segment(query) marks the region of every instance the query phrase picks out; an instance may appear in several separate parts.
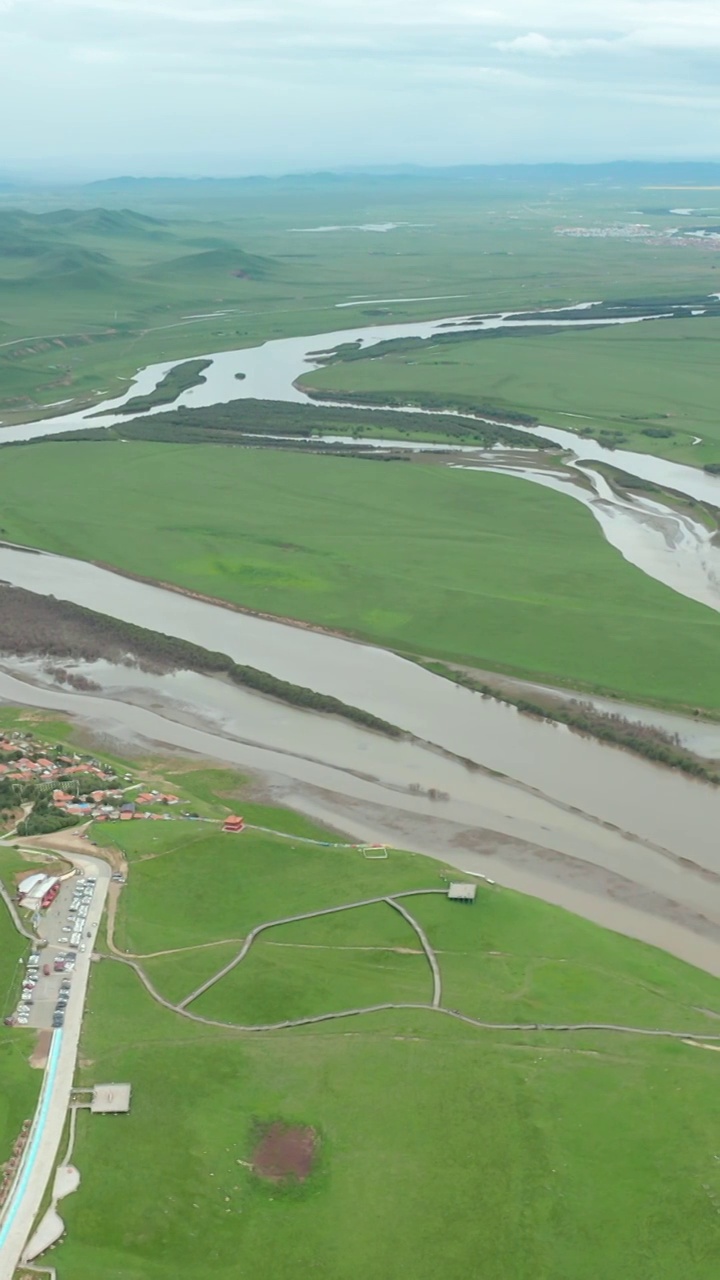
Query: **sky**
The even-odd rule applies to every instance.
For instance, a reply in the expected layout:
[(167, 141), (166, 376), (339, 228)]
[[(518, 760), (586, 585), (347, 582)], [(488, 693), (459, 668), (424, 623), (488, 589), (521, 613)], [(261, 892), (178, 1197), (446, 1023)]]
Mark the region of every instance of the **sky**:
[(720, 0), (0, 0), (0, 120), (0, 175), (233, 174), (272, 173), (368, 164), (438, 164), (656, 159), (720, 159)]

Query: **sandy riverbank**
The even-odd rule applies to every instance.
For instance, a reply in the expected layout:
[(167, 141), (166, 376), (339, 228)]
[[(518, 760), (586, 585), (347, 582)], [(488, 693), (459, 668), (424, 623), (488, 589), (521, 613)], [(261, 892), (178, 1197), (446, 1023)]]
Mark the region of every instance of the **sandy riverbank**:
[[(98, 743), (125, 755), (190, 755), (233, 767), (254, 779), (255, 790), (275, 803), (284, 804), (367, 843), (379, 842), (443, 859), (452, 866), (567, 909), (608, 928), (659, 947), (720, 977), (720, 904), (717, 874), (709, 867), (678, 856), (506, 780), (484, 774), (459, 772), (461, 766), (435, 758), (434, 764), (447, 770), (448, 797), (439, 802), (414, 787), (407, 769), (418, 767), (417, 747), (384, 742), (380, 760), (373, 754), (373, 773), (358, 773), (333, 759), (285, 754), (273, 741), (275, 731), (271, 723), (264, 743), (242, 742), (183, 707), (181, 723), (174, 719), (179, 709), (153, 695), (145, 709), (106, 697), (35, 688), (4, 676), (0, 693), (7, 701), (48, 708), (75, 717), (79, 728)], [(343, 737), (336, 740), (330, 755), (347, 748), (346, 734), (353, 734), (353, 751), (362, 730), (340, 725)]]

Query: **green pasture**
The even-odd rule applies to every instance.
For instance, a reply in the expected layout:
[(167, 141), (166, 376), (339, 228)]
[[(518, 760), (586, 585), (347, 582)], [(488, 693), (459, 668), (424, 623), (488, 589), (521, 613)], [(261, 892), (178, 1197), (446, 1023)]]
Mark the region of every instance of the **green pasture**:
[(200, 946), (193, 949), (142, 959), (142, 966), (158, 992), (165, 998), (176, 1003), (183, 999), (204, 982), (213, 976), (237, 954), (241, 944), (239, 937), (234, 942), (222, 943), (210, 946)]
[[(389, 1002), (429, 1002), (432, 996), (432, 981), (429, 968), (412, 927), (388, 904), (377, 904), (330, 916), (283, 925), (261, 935), (240, 965), (191, 1005), (192, 1011), (205, 1017), (252, 1025)], [(415, 899), (402, 900), (411, 911)]]
[[(29, 1060), (36, 1034), (27, 1028), (0, 1026), (0, 1165), (9, 1158), (13, 1144), (18, 1137), (24, 1120), (32, 1117), (41, 1083), (41, 1073), (29, 1068)], [(20, 992), (21, 960), (25, 961), (29, 953), (29, 944), (16, 931), (4, 902), (0, 901), (0, 1019), (14, 1010)], [(4, 849), (0, 853), (0, 875), (7, 887), (12, 888), (12, 877), (19, 861), (15, 855)]]
[[(0, 205), (0, 280), (4, 300), (0, 323), (1, 418), (6, 423), (36, 416), (61, 400), (84, 404), (125, 390), (136, 370), (150, 363), (252, 345), (270, 338), (447, 315), (635, 297), (673, 297), (708, 294), (719, 287), (713, 255), (677, 246), (658, 249), (638, 242), (613, 239), (571, 239), (554, 233), (569, 222), (627, 220), (627, 205), (642, 198), (639, 192), (561, 188), (546, 192), (433, 181), (413, 182), (359, 178), (340, 186), (312, 181), (301, 187), (223, 195), (211, 184), (198, 184), (192, 193), (86, 191), (63, 197), (80, 211), (49, 222)], [(390, 222), (402, 224), (385, 234), (353, 230), (353, 224)], [(37, 192), (12, 199), (41, 214)], [(90, 199), (123, 202), (113, 210), (87, 206)], [(307, 228), (337, 224), (344, 230), (316, 234)], [(648, 224), (661, 229), (668, 217), (647, 215)], [(128, 203), (156, 222), (142, 225)]]
[(9, 539), (76, 557), (94, 559), (251, 608), (321, 624), (399, 650), (652, 701), (717, 709), (720, 705), (720, 673), (717, 662), (720, 621), (714, 611), (676, 595), (629, 564), (606, 541), (591, 514), (570, 499), (516, 478), (422, 464), (391, 464), (271, 451), (149, 443), (78, 443), (9, 448), (3, 452), (2, 534)]
[(241, 965), (219, 984), (192, 1004), (192, 1011), (204, 1017), (247, 1025), (271, 1024), (295, 1017), (311, 1017), (328, 1012), (392, 1002), (428, 1003), (431, 996), (431, 980), (424, 957), (392, 955), (389, 950), (354, 954), (339, 950), (324, 953), (308, 949), (282, 953), (274, 942), (259, 941)]
[[(358, 850), (323, 848), (248, 831), (238, 836), (183, 834), (184, 826), (178, 823), (173, 843), (157, 843), (157, 853), (133, 862), (121, 895), (115, 930), (116, 946), (137, 954), (243, 937), (257, 924), (287, 915), (362, 900), (384, 894), (388, 867), (392, 870), (394, 888), (442, 887), (437, 868), (420, 855), (393, 853), (388, 861), (366, 860)], [(104, 825), (96, 830), (95, 838), (102, 842), (115, 840)], [(285, 901), (293, 900), (293, 912), (284, 911)], [(340, 899), (336, 893), (338, 877), (343, 887)], [(133, 824), (148, 830), (151, 824)]]
[[(304, 385), (346, 393), (373, 392), (454, 398), (506, 410), (530, 413), (545, 423), (568, 431), (613, 437), (620, 448), (653, 453), (693, 465), (720, 460), (720, 390), (716, 376), (720, 318), (676, 320), (657, 320), (588, 331), (560, 331), (553, 335), (469, 340), (383, 356), (377, 359), (334, 364), (304, 377)], [(666, 435), (646, 434), (661, 429)], [(699, 435), (703, 444), (692, 444)]]
[[(254, 1037), (200, 1025), (155, 1006), (130, 969), (106, 960), (94, 969), (83, 1038), (80, 1083), (103, 1077), (133, 1081), (133, 1104), (128, 1118), (80, 1116), (74, 1159), (83, 1170), (81, 1189), (64, 1205), (68, 1231), (54, 1261), (79, 1280), (110, 1274), (117, 1280), (194, 1280), (250, 1274), (282, 1280), (303, 1270), (324, 1280), (393, 1280), (397, 1276), (538, 1280), (590, 1280), (617, 1274), (629, 1280), (673, 1280), (686, 1273), (713, 1280), (720, 1260), (718, 1215), (720, 1128), (716, 1055), (701, 1048), (628, 1034), (482, 1031), (435, 1013), (404, 1010)], [(676, 1026), (716, 1034), (718, 1021), (697, 1011), (717, 1005), (717, 980), (654, 950), (506, 890), (482, 888), (473, 908), (434, 898), (405, 900), (428, 931), (448, 985), (444, 1003), (492, 1021), (605, 1020), (642, 1026)], [(392, 956), (405, 926), (388, 908), (374, 907), (273, 930), (248, 958), (245, 987), (233, 983), (243, 966), (215, 989), (216, 1014), (236, 1016), (240, 999), (260, 1014), (290, 1004), (295, 1011), (359, 994), (406, 997), (410, 986), (430, 983), (421, 956)], [(265, 1184), (249, 1169), (258, 1130), (277, 1120), (314, 1127), (319, 1145), (316, 1167), (305, 1183)], [(307, 876), (280, 877), (276, 910), (289, 914), (306, 906), (308, 882), (323, 901), (347, 897), (347, 867), (325, 867), (321, 879), (306, 846)], [(254, 874), (238, 860), (225, 874), (226, 889), (260, 912), (267, 906)], [(402, 854), (369, 868), (384, 893), (399, 889)], [(269, 955), (271, 938), (295, 944), (287, 964)], [(179, 890), (170, 906), (187, 923), (195, 908)], [(195, 978), (185, 956), (150, 963), (184, 965), (183, 978)], [(426, 880), (438, 880), (439, 865), (423, 858)], [(345, 951), (362, 941), (386, 952)], [(165, 929), (156, 912), (152, 937), (159, 942)], [(377, 963), (345, 959), (378, 955)]]

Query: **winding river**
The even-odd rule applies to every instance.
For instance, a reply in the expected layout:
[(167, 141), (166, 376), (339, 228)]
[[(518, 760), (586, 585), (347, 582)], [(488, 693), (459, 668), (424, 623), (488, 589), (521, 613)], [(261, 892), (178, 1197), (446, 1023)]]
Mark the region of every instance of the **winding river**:
[[(580, 462), (602, 462), (720, 508), (720, 477), (648, 454), (609, 449), (566, 430), (541, 424), (538, 431), (568, 452), (569, 459), (584, 473), (587, 486), (573, 485), (556, 473), (553, 477), (530, 465), (521, 470), (514, 464), (513, 473), (533, 482), (554, 487), (587, 504), (609, 541), (634, 565), (680, 593), (720, 611), (720, 549), (702, 523), (643, 497), (619, 499), (597, 472), (581, 466)], [(548, 314), (554, 318), (519, 318), (526, 313), (475, 314), (435, 320), (360, 327), (321, 334), (273, 340), (256, 347), (202, 354), (210, 363), (204, 374), (205, 382), (181, 392), (172, 404), (158, 405), (148, 412), (152, 415), (180, 407), (195, 408), (247, 398), (310, 403), (312, 399), (296, 384), (302, 374), (317, 366), (319, 357), (344, 344), (357, 343), (366, 348), (388, 340), (415, 337), (425, 338), (449, 332), (468, 333), (501, 328), (530, 329), (540, 326), (575, 328), (657, 322), (666, 317), (659, 315), (589, 318), (596, 303), (580, 303), (565, 309), (561, 320), (557, 308)], [(180, 360), (149, 365), (138, 372), (128, 392), (87, 409), (1, 429), (0, 442), (27, 440), (94, 426), (123, 424), (129, 419), (118, 411), (132, 396), (149, 394)], [(394, 441), (393, 447), (427, 447)], [(473, 452), (469, 448), (455, 445), (455, 452)], [(493, 460), (499, 464), (503, 450), (497, 450)]]
[[(555, 726), (527, 719), (512, 709), (459, 688), (386, 651), (298, 627), (260, 619), (122, 577), (90, 564), (0, 546), (0, 579), (165, 633), (175, 635), (361, 707), (410, 731), (416, 740), (395, 743), (343, 722), (299, 711), (189, 673), (164, 678), (100, 666), (91, 673), (102, 689), (94, 695), (53, 687), (38, 665), (2, 660), (0, 699), (72, 712), (96, 729), (121, 739), (165, 744), (263, 772), (278, 797), (365, 840), (380, 840), (442, 855), (457, 865), (569, 907), (622, 931), (649, 940), (720, 975), (720, 791)], [(541, 321), (517, 321), (506, 315), (377, 327), (268, 342), (260, 347), (214, 354), (204, 384), (182, 393), (175, 404), (194, 406), (250, 397), (303, 401), (295, 380), (312, 365), (312, 355), (349, 341), (378, 342), (389, 338)], [(697, 545), (693, 523), (651, 503), (621, 503), (598, 483), (592, 491), (569, 485), (573, 496), (595, 504), (607, 534), (625, 555), (664, 581), (688, 561), (687, 548)], [(602, 449), (591, 441), (582, 441), (582, 460), (601, 459), (720, 506), (720, 479), (652, 457)], [(91, 410), (3, 430), (3, 442), (87, 427), (90, 414), (104, 413), (92, 425), (126, 421), (114, 412), (127, 398), (154, 388), (176, 361), (142, 369), (128, 394)], [(687, 594), (720, 608), (713, 548), (706, 536)], [(542, 433), (577, 454), (577, 436), (542, 426)], [(526, 477), (538, 483), (569, 484), (529, 466)], [(568, 324), (598, 323), (568, 313)], [(683, 590), (683, 569), (669, 585)]]

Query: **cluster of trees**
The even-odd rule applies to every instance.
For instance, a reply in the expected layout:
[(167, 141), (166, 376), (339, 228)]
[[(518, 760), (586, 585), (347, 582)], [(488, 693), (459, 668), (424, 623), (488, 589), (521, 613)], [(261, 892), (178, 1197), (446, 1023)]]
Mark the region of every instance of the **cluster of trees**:
[(580, 733), (617, 745), (651, 760), (677, 769), (715, 785), (720, 784), (720, 773), (715, 765), (702, 760), (682, 746), (679, 735), (668, 733), (656, 726), (638, 724), (616, 713), (606, 713), (595, 708), (591, 703), (574, 700), (566, 702), (542, 702), (522, 696), (515, 696), (448, 667), (441, 663), (429, 662), (422, 665), (438, 674), (488, 697), (515, 707), (523, 713), (552, 722), (561, 723)]
[(20, 835), (27, 836), (52, 832), (75, 824), (77, 819), (54, 808), (51, 796), (51, 788), (47, 785), (35, 781), (23, 782), (18, 780), (2, 779), (0, 783), (0, 816), (7, 824), (23, 805), (33, 804), (32, 810), (28, 814), (18, 825), (17, 830)]
[[(133, 397), (113, 412), (125, 415), (146, 412), (155, 406), (173, 402), (182, 392), (192, 387), (206, 382), (203, 372), (213, 363), (208, 359), (192, 359), (176, 366), (167, 373), (154, 390), (143, 396), (141, 395)], [(90, 417), (105, 416), (102, 414), (95, 414)]]
[(27, 784), (2, 777), (0, 781), (0, 819), (7, 822), (23, 803), (27, 802), (30, 798), (29, 789), (33, 784)]
[[(647, 297), (631, 298), (614, 301), (600, 302), (582, 311), (579, 317), (585, 320), (599, 320), (618, 319), (641, 316), (653, 316), (657, 318), (687, 318), (690, 309), (702, 309), (706, 314), (720, 315), (720, 302), (701, 295), (681, 297)], [(572, 319), (572, 313), (558, 309), (557, 311), (538, 311), (516, 315), (514, 319), (528, 321), (567, 321)]]
[(17, 831), (22, 836), (29, 836), (52, 833), (76, 825), (79, 820), (76, 816), (70, 815), (54, 807), (50, 795), (37, 798), (32, 810), (24, 820), (18, 824)]
[[(313, 399), (345, 400), (357, 404), (399, 406), (399, 410), (378, 408), (364, 414), (361, 407), (347, 408), (329, 404), (303, 404), (247, 399), (200, 408), (178, 408), (159, 415), (129, 421), (121, 427), (100, 427), (53, 435), (53, 443), (128, 439), (151, 440), (161, 442), (238, 444), (256, 447), (266, 444), (274, 448), (293, 447), (296, 439), (310, 440), (323, 435), (347, 436), (398, 435), (413, 439), (420, 433), (453, 442), (473, 444), (486, 448), (498, 443), (530, 448), (557, 449), (556, 445), (539, 435), (518, 430), (515, 425), (532, 427), (538, 420), (528, 415), (477, 403), (471, 396), (457, 397), (450, 401), (443, 395), (428, 393), (413, 396), (413, 404), (425, 409), (453, 409), (462, 415), (470, 413), (501, 419), (497, 422), (486, 423), (469, 416), (452, 417), (444, 413), (424, 412), (421, 418), (411, 409), (404, 411), (408, 398), (387, 393), (367, 393), (352, 395), (312, 391)], [(315, 442), (312, 448), (346, 455), (348, 446)], [(287, 441), (275, 437), (289, 437)]]
[[(335, 714), (391, 737), (401, 737), (401, 730), (372, 714), (332, 697), (284, 680), (253, 667), (237, 664), (226, 654), (210, 651), (176, 637), (164, 635), (117, 619), (110, 618), (72, 603), (38, 595), (21, 588), (0, 586), (0, 650), (13, 653), (126, 662), (129, 654), (140, 666), (161, 671), (186, 669), (209, 675), (222, 674), (235, 683), (293, 705), (328, 714)], [(73, 780), (80, 779), (80, 790), (92, 790), (98, 781), (93, 775), (73, 775)]]

